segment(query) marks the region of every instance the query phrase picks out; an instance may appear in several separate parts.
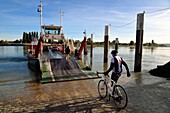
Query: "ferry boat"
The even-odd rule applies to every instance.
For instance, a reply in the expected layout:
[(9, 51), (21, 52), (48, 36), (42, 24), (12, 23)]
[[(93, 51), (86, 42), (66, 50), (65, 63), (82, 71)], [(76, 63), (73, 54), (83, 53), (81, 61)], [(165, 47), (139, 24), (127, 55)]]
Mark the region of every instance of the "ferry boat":
[[(84, 38), (79, 49), (80, 50), (75, 51), (79, 53), (75, 53), (73, 41), (71, 40), (67, 40), (62, 32), (62, 26), (48, 25), (41, 25), (41, 31), (39, 40), (36, 42), (33, 41), (32, 44), (29, 49), (28, 56), (28, 67), (34, 74), (34, 80), (37, 82), (45, 83), (50, 82), (63, 81), (70, 80), (74, 80), (90, 78), (95, 78), (99, 77), (94, 73), (86, 70), (88, 66), (84, 65), (85, 64), (74, 55), (80, 55), (81, 52), (84, 47), (86, 40), (86, 35)], [(67, 53), (67, 48), (71, 51)], [(41, 9), (42, 7), (42, 2), (40, 5)]]

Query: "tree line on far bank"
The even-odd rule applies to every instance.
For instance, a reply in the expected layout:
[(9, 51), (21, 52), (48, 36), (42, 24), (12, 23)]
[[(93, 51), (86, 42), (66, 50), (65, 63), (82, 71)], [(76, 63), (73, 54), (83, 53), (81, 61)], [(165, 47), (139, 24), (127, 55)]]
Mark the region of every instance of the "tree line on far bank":
[[(153, 41), (155, 40), (153, 40), (150, 42), (142, 44), (145, 46), (165, 46), (162, 44), (158, 44)], [(133, 41), (128, 42), (130, 43), (120, 43), (117, 45), (127, 46), (131, 46), (135, 45), (135, 42)], [(104, 45), (104, 42), (94, 42), (95, 45)], [(111, 45), (115, 45), (116, 44), (114, 39), (111, 43), (109, 40), (109, 44)]]
[[(31, 43), (32, 40), (37, 39), (38, 41), (38, 32), (37, 32), (33, 31), (35, 32), (30, 32), (26, 33), (28, 32), (23, 32), (22, 38), (20, 39), (18, 39), (14, 41), (0, 40), (0, 45), (11, 45), (8, 43), (15, 43), (20, 44), (27, 43)], [(147, 46), (164, 46), (159, 44), (158, 44), (153, 41), (155, 40), (152, 40), (152, 41), (148, 43), (145, 43), (142, 45)], [(136, 44), (135, 43), (134, 41), (130, 41), (129, 43), (119, 43), (119, 45), (128, 46), (128, 45), (132, 46)], [(104, 45), (104, 42), (93, 42), (93, 44), (97, 46), (101, 46)], [(73, 40), (73, 43), (76, 45), (81, 43), (83, 41), (77, 40)], [(91, 44), (91, 38), (87, 38), (87, 43), (88, 45)], [(115, 40), (111, 41), (109, 41), (109, 44), (114, 45), (115, 45)], [(52, 40), (44, 40), (45, 43), (52, 43)], [(60, 40), (59, 43), (62, 43)]]
[(22, 43), (31, 43), (32, 40), (37, 39), (38, 39), (38, 32), (32, 32), (26, 33), (28, 32), (23, 32)]
[(0, 41), (0, 45), (10, 45), (11, 43), (16, 44), (14, 43), (18, 44), (29, 43), (31, 43), (32, 40), (34, 40), (34, 38), (38, 39), (38, 32), (30, 32), (26, 33), (28, 32), (23, 32), (23, 35), (21, 39), (17, 39), (13, 41), (1, 40)]

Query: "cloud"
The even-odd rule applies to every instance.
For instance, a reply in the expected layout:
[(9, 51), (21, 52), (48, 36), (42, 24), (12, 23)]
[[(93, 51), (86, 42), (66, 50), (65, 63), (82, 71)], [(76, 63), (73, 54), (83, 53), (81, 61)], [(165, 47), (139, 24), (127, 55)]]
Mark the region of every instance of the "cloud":
[(169, 33), (170, 21), (169, 23), (170, 17), (170, 10), (166, 10), (166, 11), (154, 13), (150, 15), (149, 14), (145, 16), (145, 36), (147, 40), (155, 39), (154, 40), (156, 41), (154, 42), (162, 43), (168, 41), (170, 42), (168, 38), (169, 38)]

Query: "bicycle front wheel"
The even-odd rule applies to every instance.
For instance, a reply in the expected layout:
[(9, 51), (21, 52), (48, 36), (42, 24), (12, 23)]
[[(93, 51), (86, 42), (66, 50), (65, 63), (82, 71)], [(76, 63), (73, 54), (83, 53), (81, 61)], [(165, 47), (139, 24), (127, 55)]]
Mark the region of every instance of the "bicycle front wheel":
[(118, 85), (115, 85), (113, 90), (113, 94), (114, 100), (113, 98), (114, 102), (119, 109), (123, 109), (127, 106), (128, 100), (128, 98), (125, 90), (122, 86)]
[(107, 86), (104, 80), (100, 80), (98, 84), (98, 92), (101, 98), (105, 98), (107, 96), (108, 90)]

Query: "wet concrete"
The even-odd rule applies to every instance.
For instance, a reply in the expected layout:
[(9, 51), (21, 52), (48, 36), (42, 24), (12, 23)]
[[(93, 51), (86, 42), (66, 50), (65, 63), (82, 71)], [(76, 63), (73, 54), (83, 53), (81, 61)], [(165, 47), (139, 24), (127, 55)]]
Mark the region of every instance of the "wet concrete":
[[(10, 82), (11, 86), (8, 83), (5, 87), (5, 84), (0, 86), (0, 112), (5, 113), (11, 113), (13, 112), (18, 113), (23, 112), (28, 113), (48, 113), (46, 112), (53, 113), (170, 113), (170, 81), (165, 78), (156, 77), (151, 75), (147, 72), (140, 73), (132, 73), (131, 77), (127, 78), (123, 73), (121, 77), (117, 83), (123, 85), (127, 92), (129, 101), (126, 109), (120, 110), (117, 109), (113, 101), (108, 101), (108, 98), (104, 99), (100, 99), (97, 90), (97, 86), (99, 79), (93, 79), (74, 81), (43, 84), (30, 83), (28, 82), (23, 84), (22, 82)], [(6, 86), (10, 86), (7, 90)]]

